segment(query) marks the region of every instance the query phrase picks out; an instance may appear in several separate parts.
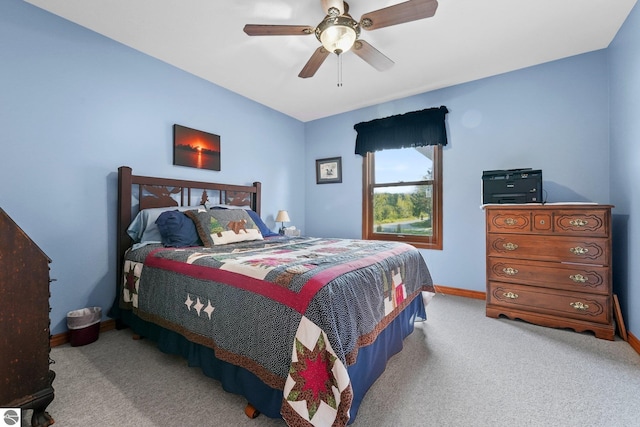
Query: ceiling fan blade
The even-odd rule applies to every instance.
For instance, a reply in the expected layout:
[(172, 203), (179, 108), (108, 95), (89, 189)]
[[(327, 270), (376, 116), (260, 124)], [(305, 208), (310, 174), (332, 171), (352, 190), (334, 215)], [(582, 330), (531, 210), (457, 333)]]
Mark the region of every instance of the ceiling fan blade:
[(244, 32), (250, 36), (266, 36), (289, 35), (308, 35), (314, 33), (314, 27), (297, 25), (270, 25), (250, 24), (244, 25)]
[(364, 14), (361, 18), (360, 23), (361, 27), (366, 30), (373, 30), (385, 27), (413, 21), (431, 17), (435, 14), (438, 4), (437, 0), (408, 0), (408, 1)]
[(379, 71), (385, 71), (391, 68), (394, 64), (394, 62), (364, 40), (358, 39), (354, 44), (351, 50), (357, 55), (372, 66)]
[(325, 60), (330, 53), (323, 47), (321, 46), (315, 50), (311, 57), (305, 65), (297, 77), (304, 78), (308, 78), (313, 76)]
[(328, 15), (332, 15), (331, 10), (332, 8), (337, 10), (337, 12), (334, 11), (333, 15), (336, 16), (344, 14), (345, 10), (344, 3), (342, 0), (321, 0), (323, 12)]

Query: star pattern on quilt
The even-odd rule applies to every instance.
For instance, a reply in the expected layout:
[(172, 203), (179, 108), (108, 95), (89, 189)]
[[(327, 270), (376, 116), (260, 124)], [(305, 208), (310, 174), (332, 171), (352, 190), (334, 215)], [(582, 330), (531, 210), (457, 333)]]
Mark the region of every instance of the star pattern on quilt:
[(125, 261), (123, 269), (122, 296), (122, 300), (124, 303), (131, 304), (132, 307), (137, 308), (138, 306), (138, 293), (143, 264), (130, 261)]
[(201, 313), (202, 312), (206, 313), (210, 321), (211, 320), (213, 311), (216, 309), (211, 303), (211, 301), (207, 299), (207, 303), (206, 308), (203, 302), (201, 302), (199, 297), (196, 297), (196, 300), (194, 301), (188, 292), (184, 304), (190, 312), (193, 307), (199, 318)]
[(215, 308), (211, 305), (211, 301), (208, 301), (207, 307), (203, 310), (208, 316), (210, 320), (211, 318), (211, 316)]
[(198, 314), (199, 317), (200, 313), (200, 312), (204, 306), (200, 300), (198, 296), (196, 299), (196, 303), (194, 306), (194, 308)]
[(306, 401), (309, 419), (313, 419), (322, 401), (334, 409), (338, 408), (333, 388), (338, 388), (337, 381), (332, 371), (337, 358), (327, 350), (324, 339), (323, 334), (320, 334), (313, 349), (309, 349), (296, 338), (297, 361), (292, 363), (289, 374), (295, 383), (287, 398), (290, 401)]
[(192, 306), (194, 302), (193, 299), (192, 301), (189, 294), (187, 294), (187, 298), (184, 304), (186, 305), (188, 310), (190, 311)]
[(136, 285), (139, 279), (139, 278), (135, 273), (135, 266), (133, 263), (129, 263), (129, 269), (125, 273), (125, 286), (128, 291), (132, 294), (137, 293), (137, 289)]

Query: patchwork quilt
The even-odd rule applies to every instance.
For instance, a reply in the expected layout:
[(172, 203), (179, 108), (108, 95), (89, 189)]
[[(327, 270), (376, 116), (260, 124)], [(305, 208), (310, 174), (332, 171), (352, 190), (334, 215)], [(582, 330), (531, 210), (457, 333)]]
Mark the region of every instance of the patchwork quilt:
[(250, 370), (269, 386), (283, 391), (282, 416), (289, 425), (344, 425), (348, 422), (352, 393), (347, 367), (356, 361), (358, 349), (373, 342), (398, 313), (423, 291), (433, 291), (431, 276), (421, 255), (413, 246), (399, 243), (342, 239), (277, 237), (277, 238), (212, 247), (172, 248), (151, 245), (128, 252), (126, 260), (120, 305), (144, 319), (179, 333), (192, 341), (213, 348), (217, 358)]

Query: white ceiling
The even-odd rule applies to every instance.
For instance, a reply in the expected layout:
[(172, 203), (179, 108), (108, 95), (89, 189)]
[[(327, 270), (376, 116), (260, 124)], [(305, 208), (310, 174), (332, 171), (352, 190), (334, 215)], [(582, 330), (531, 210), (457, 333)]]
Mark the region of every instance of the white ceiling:
[[(24, 0), (30, 3), (209, 81), (302, 121), (308, 121), (408, 96), (607, 47), (635, 4), (635, 0), (440, 0), (435, 17), (371, 31), (362, 31), (361, 37), (394, 61), (396, 65), (388, 71), (378, 72), (350, 51), (343, 55), (342, 87), (337, 87), (337, 56), (330, 55), (312, 79), (300, 79), (298, 74), (319, 44), (315, 36), (247, 36), (243, 31), (244, 24), (318, 25), (324, 16), (319, 0)], [(398, 3), (403, 0), (350, 0), (350, 14), (357, 20), (365, 13)]]

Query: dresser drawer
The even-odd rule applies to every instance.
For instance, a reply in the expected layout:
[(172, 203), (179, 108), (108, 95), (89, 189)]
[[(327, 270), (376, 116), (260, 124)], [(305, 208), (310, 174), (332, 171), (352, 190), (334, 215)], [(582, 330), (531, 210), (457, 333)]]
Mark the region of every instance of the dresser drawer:
[(498, 210), (487, 210), (487, 232), (512, 233), (528, 233), (532, 231), (531, 219), (532, 217), (530, 210), (504, 209)]
[(612, 312), (611, 299), (609, 295), (582, 294), (573, 292), (513, 284), (488, 281), (487, 304), (495, 306), (546, 314), (598, 323), (610, 324)]
[(585, 212), (568, 209), (564, 210), (558, 210), (553, 213), (554, 229), (555, 233), (563, 235), (587, 235), (597, 237), (607, 237), (609, 234), (609, 229), (610, 225), (608, 220), (609, 216), (607, 209), (591, 209)]
[(575, 264), (568, 264), (553, 262), (515, 260), (504, 258), (490, 257), (487, 261), (487, 276), (490, 281), (499, 281), (552, 288), (578, 292), (596, 293), (607, 295), (611, 292), (611, 285), (609, 275), (609, 268), (595, 265)]
[(580, 263), (602, 265), (609, 265), (610, 256), (609, 247), (609, 240), (605, 238), (584, 238), (569, 236), (555, 236), (508, 234), (496, 234), (487, 235), (487, 256), (494, 256), (521, 259)]
[(487, 233), (523, 233), (569, 235), (578, 236), (607, 237), (609, 233), (609, 212), (607, 208), (592, 208), (587, 209), (569, 208), (560, 209), (536, 208), (527, 209), (513, 208), (487, 209)]

